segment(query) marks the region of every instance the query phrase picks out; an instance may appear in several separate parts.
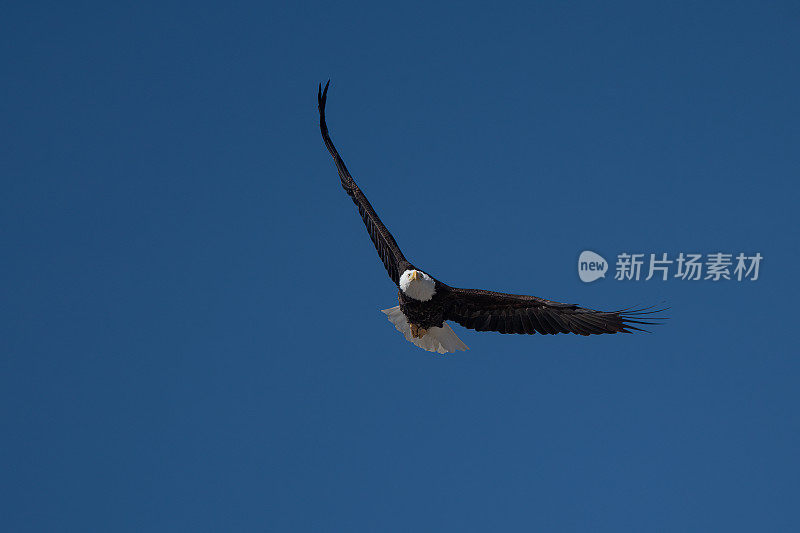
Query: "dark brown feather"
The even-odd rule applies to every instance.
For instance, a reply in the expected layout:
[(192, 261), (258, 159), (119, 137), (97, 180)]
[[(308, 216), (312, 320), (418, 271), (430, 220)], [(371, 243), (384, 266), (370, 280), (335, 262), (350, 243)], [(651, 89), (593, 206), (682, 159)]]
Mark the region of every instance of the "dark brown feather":
[(531, 334), (537, 333), (544, 334), (573, 333), (582, 335), (611, 334), (620, 332), (629, 333), (633, 330), (643, 330), (635, 325), (654, 325), (664, 318), (650, 315), (664, 310), (651, 308), (641, 309), (627, 309), (608, 312), (600, 311), (526, 295), (517, 295), (474, 289), (462, 289), (445, 286), (447, 294), (445, 298), (443, 318), (458, 323), (464, 327), (481, 331), (496, 331), (502, 333)]
[(330, 80), (323, 89), (320, 84), (318, 94), (318, 106), (320, 118), (320, 128), (323, 139), (327, 148), (335, 162), (342, 186), (358, 208), (359, 213), (380, 258), (393, 282), (398, 286), (400, 277), (405, 270), (411, 266), (405, 258), (390, 232), (386, 228), (369, 202), (348, 171), (331, 140), (325, 120), (325, 109), (327, 93)]

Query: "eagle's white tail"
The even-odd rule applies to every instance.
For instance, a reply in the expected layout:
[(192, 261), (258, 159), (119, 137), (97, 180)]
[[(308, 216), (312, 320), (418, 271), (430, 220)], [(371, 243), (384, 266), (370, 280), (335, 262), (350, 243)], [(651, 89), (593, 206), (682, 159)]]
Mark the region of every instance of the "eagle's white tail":
[(420, 338), (416, 338), (412, 335), (410, 326), (405, 316), (398, 306), (389, 309), (382, 310), (398, 331), (402, 333), (408, 341), (427, 351), (441, 353), (450, 353), (459, 350), (468, 350), (468, 348), (456, 335), (447, 323), (443, 323), (443, 327), (433, 327), (428, 329), (426, 334)]

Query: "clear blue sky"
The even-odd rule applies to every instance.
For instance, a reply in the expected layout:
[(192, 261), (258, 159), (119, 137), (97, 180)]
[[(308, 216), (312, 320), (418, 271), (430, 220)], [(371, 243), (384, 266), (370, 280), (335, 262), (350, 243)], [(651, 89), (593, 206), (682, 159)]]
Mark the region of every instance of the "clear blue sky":
[[(798, 176), (800, 169), (800, 11), (796, 2), (742, 2), (489, 5), (463, 2), (445, 5), (318, 2), (300, 7), (262, 3), (50, 3), (9, 4), (2, 19), (0, 262), (0, 397), (3, 530), (14, 531), (800, 531), (800, 355), (797, 348)], [(454, 357), (431, 356), (405, 341), (378, 310), (396, 305), (396, 296), (320, 139), (316, 106), (317, 83), (331, 78), (327, 116), (334, 140), (354, 175), (411, 261), (451, 285), (527, 293), (597, 308), (669, 302), (671, 321), (649, 336), (508, 336), (455, 329), (472, 350)], [(586, 248), (611, 258), (619, 252), (760, 252), (764, 257), (758, 282), (580, 282), (575, 259)]]

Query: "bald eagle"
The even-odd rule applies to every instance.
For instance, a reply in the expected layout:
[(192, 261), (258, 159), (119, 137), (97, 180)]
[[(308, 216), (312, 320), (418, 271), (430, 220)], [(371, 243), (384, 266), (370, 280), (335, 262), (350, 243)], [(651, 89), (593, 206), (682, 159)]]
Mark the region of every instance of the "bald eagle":
[(633, 325), (654, 324), (662, 318), (651, 316), (660, 311), (652, 308), (632, 309), (604, 312), (532, 296), (509, 294), (477, 289), (467, 289), (451, 287), (410, 263), (404, 256), (396, 242), (348, 171), (330, 137), (325, 118), (325, 108), (330, 79), (324, 89), (319, 84), (318, 103), (321, 132), (324, 142), (336, 165), (342, 186), (355, 204), (388, 275), (398, 288), (399, 305), (382, 311), (407, 340), (424, 350), (440, 353), (449, 353), (469, 349), (456, 335), (446, 321), (455, 322), (466, 328), (482, 331), (519, 334), (545, 334), (572, 333), (582, 335), (629, 333), (633, 330), (645, 331)]

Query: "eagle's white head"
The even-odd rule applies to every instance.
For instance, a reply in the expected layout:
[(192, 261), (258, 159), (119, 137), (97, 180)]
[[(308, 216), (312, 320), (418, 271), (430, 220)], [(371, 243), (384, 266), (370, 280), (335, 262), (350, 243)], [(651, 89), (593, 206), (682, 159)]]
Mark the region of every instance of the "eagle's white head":
[(405, 270), (401, 276), (399, 285), (404, 294), (414, 299), (421, 301), (429, 301), (435, 293), (435, 282), (430, 276), (419, 270)]

